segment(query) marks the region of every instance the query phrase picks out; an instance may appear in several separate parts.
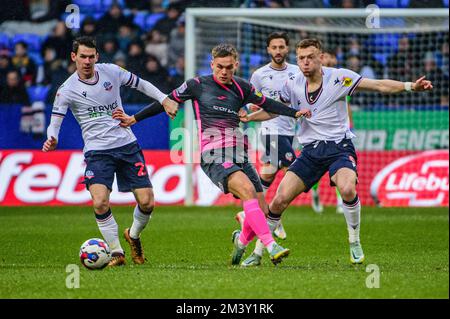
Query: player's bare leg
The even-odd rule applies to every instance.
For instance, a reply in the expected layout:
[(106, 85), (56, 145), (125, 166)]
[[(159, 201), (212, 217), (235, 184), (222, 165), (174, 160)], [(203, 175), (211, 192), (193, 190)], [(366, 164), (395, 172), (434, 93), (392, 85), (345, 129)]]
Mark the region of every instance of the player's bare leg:
[(154, 196), (152, 188), (141, 188), (137, 189), (134, 189), (133, 192), (137, 202), (137, 204), (134, 209), (132, 227), (125, 229), (124, 234), (125, 239), (129, 243), (131, 251), (131, 256), (134, 263), (138, 264), (142, 264), (145, 262), (144, 251), (141, 243), (140, 236), (141, 233), (148, 223), (151, 217), (152, 212), (154, 207)]
[(360, 242), (360, 216), (361, 206), (359, 198), (356, 191), (357, 174), (353, 170), (344, 167), (338, 170), (335, 175), (333, 175), (331, 179), (336, 185), (342, 197), (344, 215), (346, 220), (349, 237), (348, 239), (350, 244), (350, 259), (352, 263), (362, 263), (365, 257)]
[(108, 266), (119, 266), (125, 264), (125, 259), (124, 252), (120, 244), (118, 233), (118, 226), (112, 214), (109, 202), (110, 190), (105, 185), (99, 184), (93, 184), (88, 187), (93, 201), (93, 205), (96, 217), (97, 224), (102, 235), (105, 240), (111, 248), (111, 260)]
[(275, 264), (279, 263), (285, 257), (289, 254), (289, 250), (280, 246), (274, 241), (263, 211), (260, 206), (259, 202), (264, 197), (257, 195), (254, 186), (247, 176), (241, 171), (237, 171), (229, 176), (228, 181), (228, 188), (230, 192), (242, 200), (246, 217), (245, 218), (243, 227), (241, 232), (235, 231), (232, 239), (235, 246), (232, 259), (232, 264), (239, 264), (242, 257), (249, 242), (256, 236), (261, 240), (271, 256), (271, 260)]

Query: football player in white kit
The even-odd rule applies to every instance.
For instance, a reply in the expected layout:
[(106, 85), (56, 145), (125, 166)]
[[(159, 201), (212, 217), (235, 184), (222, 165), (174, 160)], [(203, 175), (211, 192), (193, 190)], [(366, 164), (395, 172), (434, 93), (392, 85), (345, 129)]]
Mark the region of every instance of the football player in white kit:
[[(295, 152), (292, 146), (295, 133), (296, 119), (285, 116), (279, 116), (270, 120), (262, 122), (260, 128), (262, 141), (265, 149), (261, 159), (262, 165), (259, 175), (265, 193), (274, 180), (276, 175), (279, 170), (286, 172), (287, 168), (295, 161)], [(295, 74), (299, 72), (298, 66), (286, 62), (289, 52), (289, 35), (285, 32), (273, 32), (266, 38), (266, 43), (267, 51), (271, 58), (271, 62), (254, 71), (251, 77), (250, 81), (253, 86), (264, 95), (273, 99), (279, 100), (280, 92), (283, 85), (289, 78), (293, 78)], [(260, 265), (262, 255), (264, 251), (264, 245), (258, 240), (254, 251), (242, 264), (242, 266), (255, 266)], [(287, 235), (281, 222), (274, 231), (275, 236), (281, 239), (285, 239)], [(236, 215), (236, 219), (242, 224), (246, 214), (242, 211)], [(260, 109), (253, 105), (250, 108), (255, 111)]]
[[(360, 218), (361, 204), (356, 190), (357, 178), (357, 158), (354, 146), (351, 140), (355, 135), (350, 131), (348, 115), (345, 99), (356, 91), (370, 91), (388, 94), (431, 90), (433, 87), (431, 82), (422, 77), (413, 82), (403, 82), (387, 79), (379, 80), (364, 78), (352, 71), (345, 69), (339, 69), (322, 66), (322, 44), (316, 39), (304, 39), (296, 45), (297, 62), (301, 71), (293, 80), (288, 80), (281, 92), (281, 100), (296, 108), (309, 108), (312, 114), (311, 118), (303, 118), (300, 123), (299, 140), (303, 147), (301, 154), (289, 168), (282, 180), (272, 201), (269, 206), (269, 217), (274, 221), (281, 218), (283, 212), (297, 195), (309, 190), (328, 170), (331, 186), (337, 186), (343, 200), (343, 208), (348, 230), (350, 250), (350, 261), (354, 264), (362, 263), (365, 258), (360, 241)], [(246, 116), (244, 121), (271, 119), (272, 115), (263, 110)]]
[(119, 241), (118, 226), (112, 214), (109, 199), (115, 174), (116, 174), (119, 191), (126, 192), (132, 191), (137, 202), (134, 209), (133, 222), (130, 228), (125, 229), (124, 235), (131, 248), (132, 261), (137, 264), (143, 264), (145, 260), (140, 238), (140, 234), (149, 221), (154, 205), (154, 196), (143, 154), (131, 129), (119, 126), (120, 121), (112, 119), (112, 112), (117, 109), (123, 109), (120, 94), (120, 87), (124, 85), (138, 90), (162, 104), (167, 114), (172, 118), (177, 114), (178, 104), (150, 83), (114, 64), (96, 64), (99, 56), (94, 38), (89, 37), (81, 37), (74, 40), (71, 58), (76, 64), (76, 71), (58, 88), (52, 111), (51, 121), (47, 130), (47, 139), (41, 149), (45, 152), (56, 150), (59, 132), (64, 117), (69, 107), (81, 128), (84, 145), (84, 153), (86, 166), (84, 183), (91, 195), (96, 219), (100, 232), (110, 247), (113, 256), (108, 266), (119, 266), (125, 264), (125, 255)]
[[(315, 212), (321, 214), (324, 208), (320, 200), (319, 185), (320, 182), (317, 182), (311, 189), (312, 193), (311, 198), (311, 206)], [(323, 55), (322, 56), (322, 65), (328, 67), (337, 67), (337, 60), (336, 53), (335, 49), (330, 48), (326, 48), (322, 50)], [(336, 189), (336, 213), (344, 213), (342, 206), (343, 205), (342, 198), (337, 188)], [(349, 116), (349, 122), (351, 131), (353, 128), (352, 111), (350, 106), (350, 102), (351, 96), (346, 97), (347, 108)]]

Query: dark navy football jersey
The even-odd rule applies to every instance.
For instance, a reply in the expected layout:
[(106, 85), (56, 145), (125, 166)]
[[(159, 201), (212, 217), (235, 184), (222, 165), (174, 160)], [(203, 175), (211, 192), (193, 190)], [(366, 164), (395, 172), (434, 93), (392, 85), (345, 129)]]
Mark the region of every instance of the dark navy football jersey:
[(239, 127), (240, 120), (238, 114), (240, 109), (249, 103), (255, 104), (264, 108), (269, 105), (280, 104), (275, 106), (285, 109), (290, 109), (282, 104), (266, 98), (263, 94), (259, 92), (247, 81), (238, 77), (232, 77), (232, 84), (226, 85), (221, 83), (212, 75), (206, 75), (208, 76), (196, 77), (185, 82), (168, 96), (180, 103), (192, 99), (195, 116), (200, 134), (202, 152), (213, 149), (233, 147), (243, 141), (245, 143), (243, 135)]

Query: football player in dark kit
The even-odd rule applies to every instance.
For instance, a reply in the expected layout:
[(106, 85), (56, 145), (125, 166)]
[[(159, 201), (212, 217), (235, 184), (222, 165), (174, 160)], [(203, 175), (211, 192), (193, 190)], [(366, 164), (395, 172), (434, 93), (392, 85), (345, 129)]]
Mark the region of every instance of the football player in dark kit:
[[(266, 219), (264, 213), (268, 211), (259, 177), (251, 162), (249, 162), (247, 152), (248, 147), (246, 137), (239, 128), (240, 119), (239, 110), (249, 103), (255, 104), (270, 113), (298, 118), (303, 116), (310, 117), (310, 111), (304, 110), (297, 111), (281, 103), (265, 97), (259, 92), (247, 81), (233, 75), (239, 66), (237, 50), (231, 44), (220, 44), (213, 48), (211, 66), (213, 73), (206, 76), (196, 77), (188, 80), (168, 96), (180, 103), (192, 99), (200, 136), (201, 162), (201, 167), (210, 180), (225, 193), (231, 193), (243, 201), (243, 206), (246, 216), (242, 231), (237, 230), (233, 232), (232, 239), (234, 246), (231, 264), (238, 265), (249, 242), (253, 240), (255, 236), (261, 240), (268, 251), (272, 262), (276, 264), (289, 255), (289, 250), (278, 245), (272, 237), (273, 228), (270, 223), (270, 218)], [(160, 104), (154, 103), (131, 117), (120, 111), (114, 113), (113, 117), (120, 120), (122, 126), (129, 126), (143, 119), (165, 111)]]

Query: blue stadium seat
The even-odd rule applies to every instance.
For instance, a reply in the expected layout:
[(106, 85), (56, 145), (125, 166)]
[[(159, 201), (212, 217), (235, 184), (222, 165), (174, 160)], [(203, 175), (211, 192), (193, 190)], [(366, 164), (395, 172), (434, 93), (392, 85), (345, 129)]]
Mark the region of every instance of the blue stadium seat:
[(28, 52), (28, 56), (38, 65), (43, 65), (44, 63), (44, 62), (43, 58), (39, 52)]
[(377, 0), (375, 3), (381, 8), (405, 8), (409, 7), (410, 0)]
[(148, 13), (146, 12), (137, 12), (134, 17), (133, 20), (134, 24), (135, 24), (141, 28), (142, 30), (146, 30), (146, 21)]
[(12, 40), (13, 47), (16, 43), (17, 43), (22, 41), (28, 44), (28, 50), (31, 51), (37, 52), (40, 50), (43, 39), (40, 35), (28, 33), (23, 33), (25, 34), (15, 34)]
[(264, 60), (264, 57), (258, 54), (252, 54), (250, 55), (249, 66), (252, 67), (259, 67), (263, 64)]
[(443, 0), (443, 5), (447, 8), (449, 8), (449, 0)]
[(146, 27), (145, 30), (147, 31), (153, 29), (153, 28), (158, 21), (162, 18), (165, 17), (165, 13), (152, 13), (154, 14), (149, 14), (147, 18), (145, 23)]
[(375, 48), (376, 52), (381, 53), (389, 53), (396, 52), (398, 47), (398, 43), (400, 36), (399, 34), (374, 34), (369, 37), (369, 38), (366, 43), (367, 47), (371, 47)]
[(96, 0), (72, 0), (73, 4), (75, 4), (79, 6), (81, 12), (86, 14), (87, 13), (92, 13), (97, 11), (98, 5), (98, 1)]
[(9, 49), (10, 47), (10, 39), (8, 35), (3, 33), (0, 33), (0, 49)]
[(31, 86), (27, 88), (27, 90), (30, 100), (31, 103), (39, 101), (45, 101), (49, 92), (50, 88), (50, 86), (37, 85), (35, 86)]
[(374, 53), (372, 54), (373, 58), (383, 65), (384, 66), (386, 66), (390, 55), (388, 52), (382, 52), (380, 53)]

